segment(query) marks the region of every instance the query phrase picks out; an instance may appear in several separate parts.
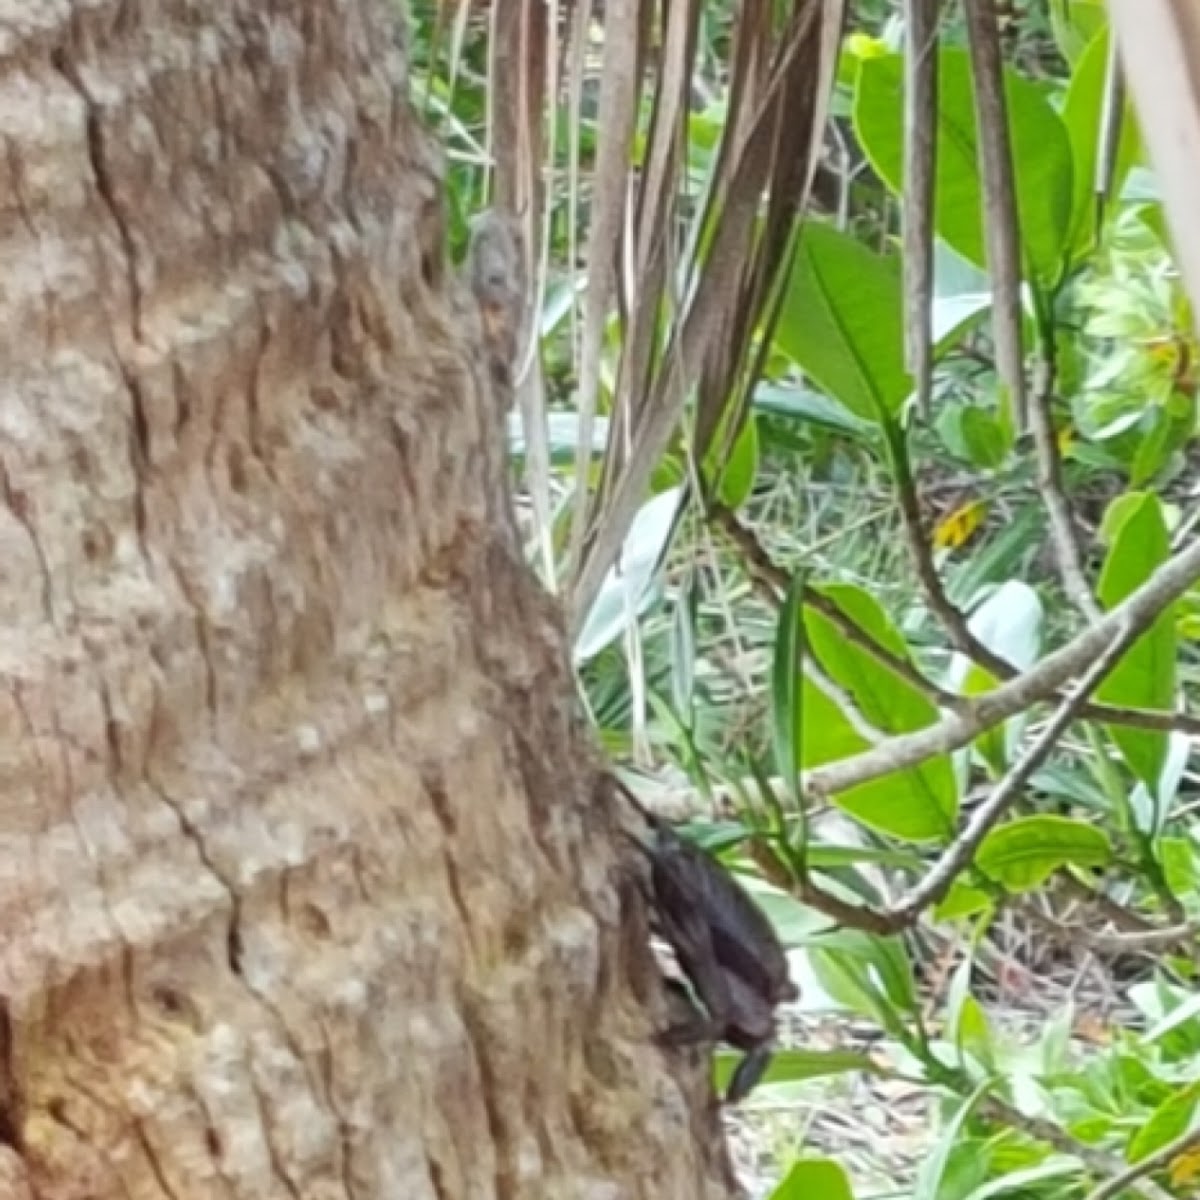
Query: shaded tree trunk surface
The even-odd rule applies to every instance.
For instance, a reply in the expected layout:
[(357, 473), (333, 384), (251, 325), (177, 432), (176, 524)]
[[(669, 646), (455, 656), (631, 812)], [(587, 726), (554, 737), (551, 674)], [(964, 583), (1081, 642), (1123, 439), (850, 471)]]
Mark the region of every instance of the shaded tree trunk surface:
[(63, 1200), (637, 1198), (715, 1200), (731, 1190), (703, 1064), (663, 1055), (649, 1040), (664, 1011), (639, 906), (617, 857), (610, 816), (593, 801), (559, 618), (520, 563), (508, 508), (501, 420), (470, 297), (443, 265), (439, 161), (408, 105), (405, 57), (388, 9), (373, 0), (0, 0), (0, 1182), (0, 1197)]

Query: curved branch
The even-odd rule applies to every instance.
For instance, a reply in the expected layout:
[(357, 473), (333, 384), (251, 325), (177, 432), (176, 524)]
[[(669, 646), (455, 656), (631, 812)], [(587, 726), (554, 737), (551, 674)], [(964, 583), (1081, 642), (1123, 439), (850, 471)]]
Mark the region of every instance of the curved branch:
[(825, 765), (807, 773), (803, 786), (809, 795), (824, 797), (962, 747), (982, 733), (1037, 702), (1049, 698), (1107, 649), (1118, 632), (1127, 626), (1141, 634), (1163, 609), (1180, 598), (1200, 577), (1200, 540), (1170, 560), (1120, 605), (1028, 671), (988, 692), (972, 699), (968, 712), (949, 714), (939, 722), (915, 733), (897, 736), (866, 752)]

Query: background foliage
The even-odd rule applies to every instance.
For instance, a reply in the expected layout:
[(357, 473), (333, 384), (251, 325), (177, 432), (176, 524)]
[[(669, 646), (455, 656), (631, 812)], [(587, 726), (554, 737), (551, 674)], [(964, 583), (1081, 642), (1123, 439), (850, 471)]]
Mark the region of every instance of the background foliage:
[[(746, 877), (795, 953), (806, 1001), (760, 1096), (751, 1176), (777, 1198), (892, 1193), (932, 1199), (1187, 1194), (1200, 1174), (1198, 1123), (1200, 865), (1194, 740), (1200, 589), (1178, 586), (1079, 709), (1049, 728), (1060, 687), (1046, 688), (956, 744), (843, 787), (821, 787), (821, 771), (935, 725), (1031, 671), (1153, 580), (1199, 521), (1194, 324), (1134, 119), (1119, 103), (1102, 3), (1078, 0), (996, 6), (1015, 215), (983, 185), (979, 149), (996, 132), (977, 117), (978, 51), (956, 5), (939, 13), (938, 102), (923, 124), (936, 156), (928, 338), (933, 366), (928, 403), (917, 404), (903, 241), (914, 122), (906, 117), (906, 31), (919, 3), (783, 4), (430, 5), (414, 0), (410, 17), (414, 96), (445, 146), (450, 253), (461, 255), (471, 214), (495, 199), (523, 212), (535, 287), (512, 454), (531, 560), (572, 612), (581, 697), (605, 746), (648, 800), (689, 817), (689, 830)], [(919, 1098), (924, 1143), (893, 1161), (836, 1161), (839, 1142), (794, 1115), (865, 1086), (885, 1112), (898, 1095)], [(1016, 321), (1028, 417), (998, 354), (1004, 307), (990, 271), (996, 222), (1010, 219), (1021, 289)], [(963, 833), (1001, 792), (1005, 801), (973, 844)], [(813, 1013), (839, 1013), (834, 1035), (813, 1036)], [(827, 113), (814, 81), (831, 82)]]

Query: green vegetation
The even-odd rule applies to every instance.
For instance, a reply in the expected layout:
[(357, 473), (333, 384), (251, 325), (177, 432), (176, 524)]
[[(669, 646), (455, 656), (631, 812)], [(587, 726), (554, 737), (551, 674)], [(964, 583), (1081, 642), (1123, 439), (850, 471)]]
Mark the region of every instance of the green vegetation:
[[(1186, 1195), (1200, 1176), (1200, 849), (1194, 703), (1198, 665), (1196, 340), (1158, 197), (1130, 113), (1119, 108), (1102, 3), (1071, 0), (1013, 7), (1000, 29), (1015, 222), (981, 181), (980, 148), (998, 129), (976, 119), (976, 54), (956, 9), (945, 17), (936, 54), (939, 104), (920, 121), (937, 150), (929, 330), (907, 319), (902, 237), (907, 155), (903, 4), (859, 3), (835, 40), (810, 4), (697, 4), (621, 23), (621, 5), (587, 23), (567, 8), (554, 38), (523, 43), (502, 10), (413, 9), (414, 95), (447, 150), (448, 229), (454, 254), (493, 187), (522, 195), (522, 172), (543, 182), (525, 216), (540, 273), (521, 395), (530, 426), (514, 430), (514, 461), (531, 561), (572, 612), (581, 693), (601, 741), (644, 796), (687, 796), (692, 831), (743, 872), (834, 1008), (871, 1037), (781, 1052), (761, 1092), (763, 1106), (832, 1092), (840, 1075), (916, 1089), (930, 1100), (927, 1149), (889, 1193), (929, 1200)], [(797, 1133), (776, 1157), (775, 1198), (881, 1195), (878, 1181), (840, 1165)], [(519, 75), (545, 102), (521, 148), (490, 159), (497, 104), (521, 89), (489, 68), (488, 49), (522, 43)], [(1012, 235), (1023, 302), (1006, 324), (987, 271), (1000, 224)], [(926, 336), (933, 361), (928, 398), (916, 404), (913, 344)], [(832, 80), (828, 122), (811, 137), (823, 77)], [(1019, 381), (1004, 369), (1004, 339), (1021, 354)]]

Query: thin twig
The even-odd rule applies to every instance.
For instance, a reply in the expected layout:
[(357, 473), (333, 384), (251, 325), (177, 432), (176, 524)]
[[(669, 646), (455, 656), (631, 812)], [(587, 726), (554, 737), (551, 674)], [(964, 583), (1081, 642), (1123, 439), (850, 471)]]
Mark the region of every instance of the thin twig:
[(1085, 1200), (1107, 1200), (1135, 1184), (1146, 1184), (1145, 1176), (1169, 1164), (1175, 1159), (1200, 1145), (1200, 1127), (1183, 1134), (1153, 1153), (1112, 1175), (1088, 1194)]
[(905, 307), (905, 363), (914, 379), (918, 410), (925, 421), (931, 418), (933, 365), (932, 304), (934, 289), (933, 247), (938, 118), (938, 0), (905, 0), (905, 154), (902, 211)]
[(1024, 432), (1028, 421), (1021, 322), (1021, 242), (1012, 155), (1003, 82), (1003, 65), (994, 0), (967, 0), (963, 7), (972, 69), (974, 102), (978, 126), (978, 151), (984, 206), (984, 223), (988, 265), (993, 291), (992, 320), (998, 375), (1010, 393), (1016, 428)]
[[(805, 603), (834, 623), (846, 638), (940, 706), (952, 712), (965, 712), (973, 706), (971, 698), (948, 691), (926, 677), (909, 661), (893, 653), (844, 614), (836, 604), (812, 589), (805, 589)], [(713, 506), (711, 513), (742, 558), (752, 581), (767, 601), (777, 607), (789, 584), (787, 572), (777, 564), (752, 530), (741, 522), (733, 512), (723, 506)], [(1136, 709), (1090, 701), (1079, 710), (1081, 716), (1106, 723), (1165, 732), (1179, 732), (1200, 737), (1200, 718), (1180, 713)], [(1001, 660), (1002, 671), (992, 671), (1004, 681), (1018, 677), (1016, 669)]]
[(1165, 928), (1130, 932), (1093, 931), (1083, 924), (1066, 924), (1046, 915), (1032, 905), (1025, 910), (1042, 927), (1065, 945), (1084, 945), (1090, 950), (1108, 954), (1133, 954), (1159, 951), (1195, 942), (1200, 932), (1200, 920), (1193, 920)]
[[(974, 856), (982, 842), (1022, 793), (1030, 778), (1056, 744), (1088, 695), (1098, 686), (1156, 614), (1141, 612), (1135, 617), (1125, 604), (1120, 611), (1125, 619), (1114, 628), (1105, 622), (1111, 641), (1093, 661), (1072, 694), (1065, 698), (1044, 728), (969, 819), (965, 827), (941, 855), (926, 875), (898, 902), (884, 910), (847, 903), (802, 877), (796, 890), (799, 899), (845, 925), (887, 935), (911, 927), (925, 909), (943, 899)], [(807, 794), (821, 794), (811, 784), (818, 771), (810, 773), (806, 782)]]
[[(884, 646), (843, 612), (835, 603), (817, 591), (806, 588), (803, 599), (805, 605), (829, 620), (847, 640), (867, 653), (883, 666), (941, 706), (953, 710), (961, 709), (969, 703), (968, 698), (943, 688), (927, 678), (909, 661)], [(787, 573), (776, 564), (751, 530), (744, 526), (728, 508), (714, 507), (713, 516), (744, 559), (752, 578), (766, 587), (768, 597), (777, 607), (789, 584)]]
[(915, 918), (920, 911), (945, 897), (954, 881), (969, 863), (986, 836), (1024, 790), (1033, 774), (1051, 752), (1083, 703), (1113, 668), (1141, 631), (1141, 627), (1129, 622), (1118, 629), (1110, 644), (1088, 669), (1073, 693), (1063, 700), (1053, 715), (1016, 763), (1012, 765), (984, 803), (975, 810), (963, 831), (941, 856), (929, 873), (896, 907), (898, 913)]
[(809, 771), (804, 784), (807, 794), (823, 798), (960, 748), (984, 732), (1054, 694), (1106, 649), (1118, 631), (1130, 627), (1143, 632), (1160, 612), (1179, 599), (1200, 576), (1200, 539), (1159, 568), (1151, 578), (1095, 624), (1088, 627), (1022, 675), (974, 698), (968, 713), (947, 713), (939, 722), (916, 732), (892, 737), (880, 746)]
[(1003, 678), (1014, 670), (1011, 665), (981, 642), (969, 627), (967, 617), (947, 596), (933, 559), (931, 546), (925, 534), (919, 499), (902, 431), (894, 428), (889, 431), (889, 445), (895, 477), (895, 484), (901, 523), (909, 553), (925, 603), (944, 630), (953, 647), (998, 677)]
[[(1110, 1174), (1124, 1170), (1124, 1164), (1120, 1159), (1079, 1141), (1053, 1122), (1043, 1118), (1026, 1115), (1004, 1100), (993, 1095), (985, 1098), (980, 1107), (984, 1114), (1020, 1130), (1035, 1140), (1042, 1141), (1062, 1153), (1077, 1159), (1095, 1174)], [(1138, 1189), (1142, 1194), (1155, 1200), (1170, 1200), (1164, 1190), (1147, 1181)]]
[(1082, 903), (1095, 906), (1105, 919), (1120, 930), (1130, 933), (1149, 933), (1155, 928), (1150, 921), (1101, 892), (1089, 887), (1070, 874), (1062, 874), (1059, 885), (1062, 890)]
[(1046, 509), (1058, 572), (1068, 597), (1088, 620), (1094, 622), (1100, 619), (1102, 611), (1087, 580), (1076, 525), (1063, 483), (1062, 468), (1051, 411), (1055, 375), (1056, 349), (1051, 316), (1044, 313), (1038, 320), (1041, 327), (1039, 353), (1030, 416), (1037, 460), (1037, 488)]

